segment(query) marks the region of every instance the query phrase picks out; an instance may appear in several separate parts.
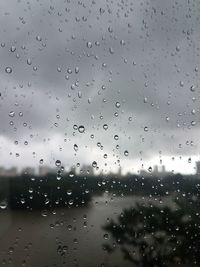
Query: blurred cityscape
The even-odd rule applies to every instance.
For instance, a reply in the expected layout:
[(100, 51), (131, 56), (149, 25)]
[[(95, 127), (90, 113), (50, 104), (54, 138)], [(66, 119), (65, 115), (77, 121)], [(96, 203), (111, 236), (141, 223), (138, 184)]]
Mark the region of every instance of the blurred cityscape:
[[(0, 167), (0, 177), (15, 177), (23, 175), (29, 175), (44, 177), (49, 174), (55, 174), (58, 172), (58, 168), (55, 167), (55, 168), (47, 166), (39, 166), (37, 169), (32, 167), (26, 167), (20, 170), (19, 171), (17, 167), (12, 167), (8, 169), (3, 167)], [(80, 167), (72, 167), (66, 171), (63, 167), (62, 169), (62, 173), (68, 173), (72, 172), (76, 175), (81, 176), (96, 176), (100, 175), (100, 176), (104, 175), (103, 171), (99, 171), (98, 168), (95, 167), (91, 165), (83, 165)], [(149, 176), (163, 178), (168, 176), (173, 175), (173, 173), (169, 171), (166, 170), (165, 165), (160, 166), (156, 165), (152, 168), (150, 166), (148, 170), (141, 169), (138, 173), (140, 176), (145, 177)], [(117, 173), (113, 173), (111, 172), (106, 174), (106, 176), (111, 176), (115, 175), (116, 177), (120, 177), (124, 176), (122, 172), (122, 168), (120, 166)], [(200, 161), (197, 161), (195, 170), (196, 170), (195, 174), (191, 176), (196, 176), (200, 175)], [(131, 173), (127, 173), (128, 176)]]

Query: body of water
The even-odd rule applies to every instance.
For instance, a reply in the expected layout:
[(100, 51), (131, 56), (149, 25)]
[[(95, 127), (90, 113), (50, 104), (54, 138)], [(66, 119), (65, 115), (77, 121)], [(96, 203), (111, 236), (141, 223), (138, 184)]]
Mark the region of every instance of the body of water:
[(109, 219), (117, 217), (122, 212), (123, 208), (134, 206), (136, 202), (142, 202), (146, 203), (151, 202), (156, 203), (161, 206), (166, 203), (171, 206), (173, 205), (171, 198), (165, 198), (163, 202), (159, 199), (150, 199), (146, 197), (112, 197), (107, 194), (102, 196), (94, 197), (91, 203), (87, 206), (80, 208), (74, 208), (68, 209), (62, 208), (49, 211), (33, 211), (11, 210), (5, 210), (0, 212), (0, 264), (7, 266), (39, 266), (43, 267), (48, 266), (66, 266), (70, 267), (75, 266), (85, 267), (104, 266), (121, 266), (125, 267), (132, 266), (128, 261), (124, 261), (121, 252), (117, 252), (111, 255), (104, 251), (102, 246), (105, 242), (110, 241), (110, 237), (105, 238), (105, 231), (101, 228)]

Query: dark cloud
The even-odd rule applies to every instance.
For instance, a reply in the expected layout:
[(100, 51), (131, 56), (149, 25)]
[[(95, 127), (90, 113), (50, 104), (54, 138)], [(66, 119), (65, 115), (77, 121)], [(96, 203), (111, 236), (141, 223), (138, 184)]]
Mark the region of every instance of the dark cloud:
[[(199, 126), (199, 89), (198, 85), (199, 75), (199, 37), (198, 1), (146, 1), (141, 2), (121, 1), (45, 1), (16, 1), (12, 5), (7, 1), (1, 1), (0, 7), (1, 39), (0, 55), (1, 61), (0, 75), (1, 93), (0, 105), (1, 138), (7, 142), (1, 144), (1, 158), (8, 162), (9, 157), (5, 156), (6, 146), (10, 143), (10, 150), (15, 151), (14, 141), (19, 140), (18, 150), (24, 151), (17, 165), (31, 164), (32, 151), (38, 149), (36, 159), (40, 159), (40, 153), (51, 163), (52, 158), (62, 157), (66, 165), (78, 161), (88, 163), (97, 158), (102, 168), (112, 168), (120, 160), (123, 167), (127, 169), (133, 164), (140, 166), (137, 162), (141, 157), (146, 162), (160, 155), (171, 157), (175, 156), (192, 157), (198, 156), (199, 144), (198, 136)], [(85, 131), (82, 135), (74, 129), (74, 125), (85, 125)], [(80, 150), (75, 156), (72, 148), (75, 143), (79, 144)], [(129, 158), (124, 161), (124, 152), (129, 149)], [(109, 154), (106, 167), (103, 157), (105, 153)], [(25, 140), (29, 140), (29, 145), (25, 148), (21, 145)], [(12, 68), (12, 73), (6, 73), (6, 67)], [(8, 116), (11, 111), (16, 112), (14, 117)], [(119, 135), (119, 141), (114, 140), (114, 135)], [(104, 123), (108, 125), (107, 131), (103, 127)], [(116, 107), (116, 102), (120, 102), (120, 107)], [(100, 141), (101, 147), (96, 146)], [(44, 147), (41, 152), (39, 147)], [(11, 159), (11, 164), (16, 162)], [(59, 148), (62, 152), (58, 153)]]

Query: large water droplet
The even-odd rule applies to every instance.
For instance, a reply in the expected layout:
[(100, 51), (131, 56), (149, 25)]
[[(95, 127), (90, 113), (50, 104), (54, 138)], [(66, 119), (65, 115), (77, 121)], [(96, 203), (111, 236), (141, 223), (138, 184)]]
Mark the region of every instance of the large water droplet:
[(92, 162), (92, 167), (96, 168), (97, 166), (97, 162), (95, 161)]
[(193, 84), (190, 88), (191, 93), (192, 92), (195, 92), (195, 86)]
[(56, 160), (55, 165), (58, 167), (62, 166), (61, 165), (61, 161), (60, 160)]
[(16, 51), (16, 47), (15, 46), (11, 46), (10, 50), (11, 52), (15, 52)]
[(0, 202), (0, 209), (1, 209), (3, 210), (7, 208), (7, 204), (8, 205), (6, 200), (4, 200)]
[(124, 152), (125, 157), (126, 156), (130, 155), (129, 154), (129, 153), (126, 149)]
[(12, 73), (12, 68), (10, 67), (6, 67), (5, 70), (5, 72), (9, 74)]
[(103, 127), (104, 130), (107, 130), (108, 129), (108, 125), (106, 124), (104, 124)]
[(82, 92), (80, 91), (78, 91), (78, 97), (81, 98), (82, 98)]
[(81, 124), (78, 128), (78, 130), (80, 133), (84, 133), (85, 131), (85, 127), (82, 125)]
[(117, 140), (119, 139), (119, 136), (118, 135), (114, 135), (114, 139)]
[(70, 189), (67, 190), (67, 195), (72, 195), (72, 190)]
[(42, 40), (41, 36), (37, 35), (36, 38), (37, 41), (41, 41)]
[(78, 145), (76, 144), (74, 144), (74, 149), (77, 153), (78, 149)]
[(120, 108), (120, 103), (118, 102), (116, 102), (115, 105), (117, 108)]
[(106, 240), (108, 240), (109, 239), (109, 235), (108, 234), (104, 234), (103, 238)]
[(14, 117), (15, 116), (15, 112), (14, 111), (10, 111), (9, 114), (10, 117)]
[(92, 43), (91, 42), (87, 42), (87, 46), (88, 48), (92, 48)]
[(27, 60), (27, 64), (30, 65), (32, 64), (32, 61), (29, 57)]

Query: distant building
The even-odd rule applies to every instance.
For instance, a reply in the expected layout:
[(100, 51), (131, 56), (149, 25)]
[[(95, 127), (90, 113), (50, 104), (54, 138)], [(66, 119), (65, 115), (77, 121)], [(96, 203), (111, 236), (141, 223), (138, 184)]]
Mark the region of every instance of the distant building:
[(49, 174), (55, 174), (56, 173), (56, 169), (48, 167), (49, 166), (39, 166), (39, 176), (43, 177)]
[(80, 170), (79, 174), (85, 176), (90, 176), (94, 175), (94, 170), (93, 166), (87, 165), (83, 165), (80, 169)]
[(17, 170), (17, 168), (15, 167), (9, 168), (11, 169), (6, 169), (2, 167), (0, 167), (0, 177), (14, 177), (18, 175)]
[(117, 176), (120, 177), (122, 177), (122, 167), (120, 166), (118, 170)]
[(7, 176), (11, 176), (14, 177), (18, 175), (17, 172), (17, 168), (15, 167), (13, 167), (7, 170)]
[(162, 165), (161, 170), (160, 172), (159, 168), (160, 169), (158, 165), (155, 165), (153, 170), (152, 172), (143, 170), (140, 170), (140, 175), (144, 177), (147, 176), (149, 176), (161, 178), (166, 177), (166, 176), (171, 174), (171, 173), (166, 171), (166, 169), (164, 165)]
[(154, 174), (158, 174), (158, 165), (155, 165), (154, 168), (153, 174), (154, 172)]
[(200, 175), (200, 161), (197, 161), (196, 164), (196, 174), (199, 175)]
[(35, 169), (31, 167), (24, 167), (26, 168), (22, 169), (21, 174), (24, 175), (24, 174), (27, 175), (34, 175), (35, 173)]
[(0, 167), (0, 177), (6, 176), (5, 175), (6, 169), (2, 167)]
[(164, 165), (162, 165), (162, 173), (166, 173), (166, 170)]

